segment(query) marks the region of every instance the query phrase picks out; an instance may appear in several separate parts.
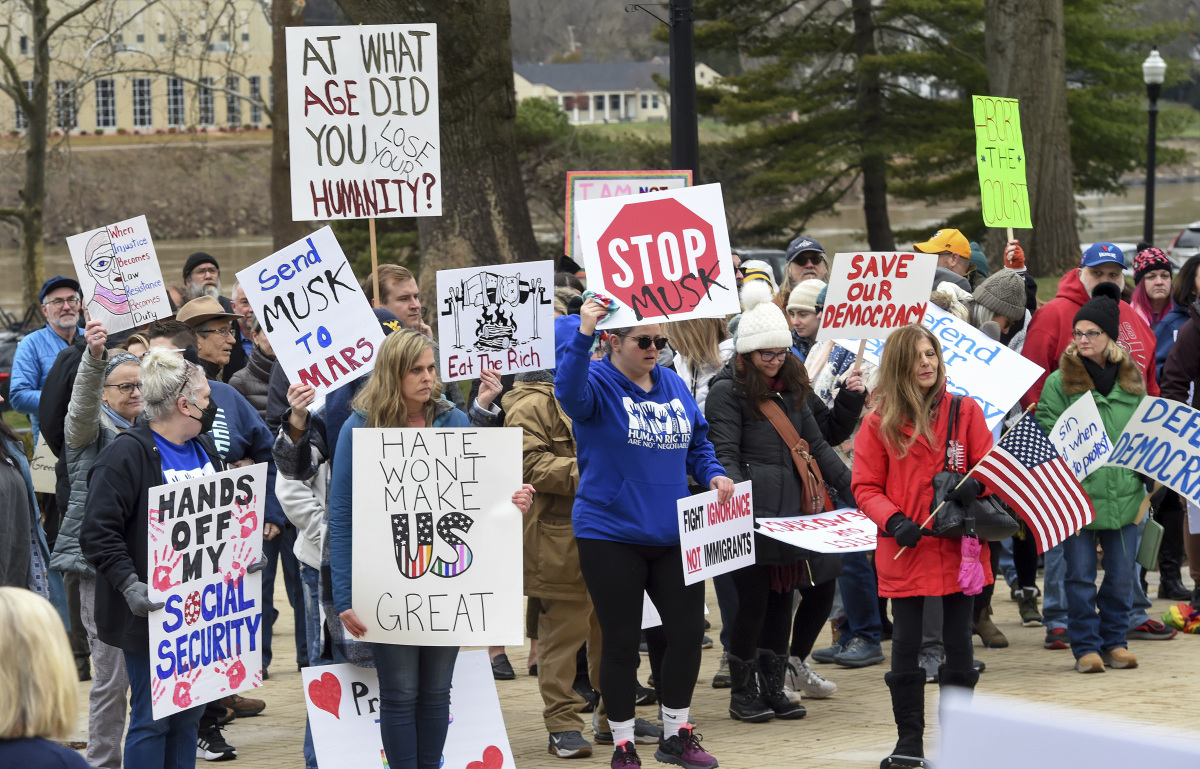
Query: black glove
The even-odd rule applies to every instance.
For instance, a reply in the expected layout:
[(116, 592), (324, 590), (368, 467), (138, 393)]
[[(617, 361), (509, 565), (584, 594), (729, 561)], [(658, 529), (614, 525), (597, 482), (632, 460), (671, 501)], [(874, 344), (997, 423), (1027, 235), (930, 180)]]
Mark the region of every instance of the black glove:
[(974, 478), (968, 477), (958, 486), (952, 489), (947, 493), (946, 497), (966, 507), (976, 499), (983, 494), (985, 490), (983, 484)]
[(259, 572), (267, 566), (268, 561), (265, 555), (257, 561), (247, 566), (245, 571), (249, 574)]
[(900, 513), (896, 513), (887, 521), (887, 530), (895, 539), (900, 546), (909, 548), (916, 547), (924, 533), (917, 523)]
[(152, 612), (164, 608), (165, 603), (155, 603), (150, 601), (148, 597), (148, 586), (134, 577), (129, 577), (121, 591), (131, 611), (135, 616), (146, 617)]

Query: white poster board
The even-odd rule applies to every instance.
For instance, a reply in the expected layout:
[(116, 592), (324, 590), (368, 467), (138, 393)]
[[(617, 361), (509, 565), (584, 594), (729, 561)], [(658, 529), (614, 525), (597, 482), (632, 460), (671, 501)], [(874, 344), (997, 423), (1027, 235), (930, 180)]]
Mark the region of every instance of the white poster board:
[(575, 202), (686, 188), (692, 184), (692, 171), (651, 170), (647, 171), (567, 171), (565, 215), (565, 254), (572, 259), (578, 261), (582, 259), (582, 249), (575, 214)]
[(238, 272), (237, 277), (255, 314), (269, 338), (275, 353), (291, 383), (307, 383), (316, 387), (318, 399), (373, 369), (378, 349), (385, 335), (331, 228), (326, 226), (307, 237)]
[(293, 221), (441, 215), (441, 186), (437, 41), (436, 24), (405, 24), (313, 27), (299, 26), (286, 28), (290, 172)]
[(522, 518), (510, 499), (522, 483), (522, 431), (518, 428), (405, 428), (359, 429), (353, 430), (353, 607), (367, 629), (364, 641), (416, 645), (519, 645), (523, 639)]
[(66, 241), (82, 289), (82, 301), (90, 319), (104, 321), (104, 327), (110, 334), (126, 330), (173, 315), (160, 267), (146, 219), (144, 215), (68, 237)]
[(1061, 414), (1048, 437), (1078, 480), (1082, 480), (1105, 463), (1112, 450), (1112, 444), (1103, 425), (1092, 391), (1088, 391)]
[(38, 493), (56, 494), (57, 479), (55, 469), (57, 457), (52, 451), (44, 438), (40, 438), (37, 443), (33, 459), (29, 462), (34, 491)]
[(246, 568), (263, 557), (262, 525), (265, 521), (267, 464), (253, 465), (155, 487), (149, 490), (148, 535), (149, 598), (153, 602), (165, 602), (165, 608), (149, 615), (152, 710), (156, 720), (219, 698), (262, 685), (261, 573), (246, 574)]
[[(344, 664), (306, 667), (302, 672), (305, 700), (318, 764), (323, 767), (385, 767), (379, 721), (379, 688), (376, 670)], [(510, 769), (515, 766), (505, 727), (487, 652), (477, 650), (458, 652), (451, 684), (450, 722), (441, 763), (442, 769)]]
[(551, 260), (437, 271), (437, 306), (441, 320), (441, 378), (445, 382), (477, 378), (483, 369), (496, 369), (502, 375), (554, 367), (554, 265)]
[[(1012, 407), (1043, 372), (1041, 367), (997, 341), (991, 339), (970, 325), (933, 304), (926, 306), (922, 322), (939, 339), (946, 368), (949, 392), (973, 398), (982, 407), (988, 427), (994, 429)], [(878, 339), (867, 339), (863, 360), (878, 366), (884, 342)], [(857, 350), (858, 343), (854, 340), (837, 340), (838, 344), (853, 352)]]
[(1200, 504), (1200, 412), (1184, 404), (1167, 399), (1146, 396), (1141, 402), (1115, 442), (1106, 464), (1123, 467), (1142, 474), (1178, 492), (1191, 502)]
[(597, 324), (603, 329), (707, 317), (723, 317), (740, 311), (720, 184), (711, 184), (683, 189), (576, 202), (575, 210), (589, 289), (617, 300), (621, 308)]
[(818, 553), (837, 553), (875, 551), (877, 542), (878, 527), (862, 512), (853, 508), (845, 508), (840, 510), (802, 517), (758, 519), (756, 532), (785, 543)]
[(718, 504), (718, 492), (714, 490), (677, 500), (677, 512), (685, 584), (690, 585), (755, 563), (753, 527), (754, 517), (751, 481), (735, 484), (735, 494), (726, 504)]
[(937, 265), (937, 256), (932, 254), (889, 252), (866, 252), (862, 253), (837, 253), (831, 265), (822, 321), (816, 337), (818, 341), (834, 339), (884, 339), (896, 328), (921, 321), (929, 301), (930, 291)]

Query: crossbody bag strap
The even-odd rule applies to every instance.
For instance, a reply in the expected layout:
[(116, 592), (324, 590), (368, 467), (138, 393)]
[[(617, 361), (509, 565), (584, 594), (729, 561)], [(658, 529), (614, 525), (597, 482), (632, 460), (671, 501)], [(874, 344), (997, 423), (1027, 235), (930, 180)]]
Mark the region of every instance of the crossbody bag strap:
[(958, 412), (961, 396), (957, 395), (952, 395), (950, 402), (947, 406), (949, 410), (949, 419), (947, 428), (944, 463), (944, 470), (957, 473), (959, 470), (957, 466), (957, 456), (952, 464), (951, 459), (953, 442), (955, 437)]
[(760, 408), (789, 449), (792, 460), (802, 481), (809, 475), (814, 476), (818, 486), (818, 491), (826, 509), (830, 509), (830, 502), (819, 466), (810, 453), (808, 443), (804, 441), (778, 404), (771, 400), (760, 403)]

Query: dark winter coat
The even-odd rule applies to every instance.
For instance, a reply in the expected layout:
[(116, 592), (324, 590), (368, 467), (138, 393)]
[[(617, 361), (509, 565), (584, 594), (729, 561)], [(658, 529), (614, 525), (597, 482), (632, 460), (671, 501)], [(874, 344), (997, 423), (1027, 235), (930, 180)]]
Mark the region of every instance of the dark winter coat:
[(259, 347), (255, 346), (246, 366), (231, 377), (228, 384), (245, 397), (265, 421), (266, 417), (270, 375), (275, 361), (274, 357), (270, 357)]
[(1192, 403), (1192, 396), (1196, 387), (1200, 385), (1200, 300), (1196, 300), (1188, 310), (1188, 319), (1180, 328), (1163, 367), (1163, 379), (1161, 383), (1161, 396), (1183, 403)]
[(1166, 362), (1184, 326), (1188, 321), (1192, 313), (1191, 308), (1172, 303), (1172, 308), (1154, 329), (1156, 338), (1156, 377), (1165, 398), (1165, 385), (1163, 384)]

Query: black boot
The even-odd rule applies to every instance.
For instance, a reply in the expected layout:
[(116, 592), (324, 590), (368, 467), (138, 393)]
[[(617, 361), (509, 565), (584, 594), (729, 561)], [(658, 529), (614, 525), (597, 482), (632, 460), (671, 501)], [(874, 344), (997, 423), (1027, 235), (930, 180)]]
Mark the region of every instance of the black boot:
[(759, 649), (757, 655), (758, 671), (762, 689), (761, 696), (762, 702), (772, 709), (776, 718), (787, 720), (804, 718), (807, 710), (801, 705), (792, 702), (783, 691), (783, 686), (787, 667), (787, 657), (775, 654), (772, 650)]
[(1154, 498), (1155, 520), (1163, 526), (1163, 534), (1158, 559), (1158, 569), (1160, 576), (1159, 586), (1157, 594), (1158, 598), (1174, 601), (1185, 601), (1191, 599), (1191, 594), (1184, 585), (1181, 578), (1181, 569), (1184, 557), (1183, 536), (1183, 523), (1186, 512), (1178, 494), (1168, 489), (1162, 489)]
[(924, 692), (926, 677), (924, 670), (903, 672), (889, 672), (885, 674), (885, 681), (890, 689), (894, 718), (897, 726), (898, 740), (893, 754), (881, 762), (881, 769), (890, 769), (894, 767), (922, 767), (927, 765), (923, 758), (924, 706)]
[(729, 713), (732, 719), (753, 723), (769, 721), (775, 717), (774, 711), (761, 700), (755, 665), (750, 662), (744, 661), (730, 653), (728, 656), (731, 681), (731, 695)]

